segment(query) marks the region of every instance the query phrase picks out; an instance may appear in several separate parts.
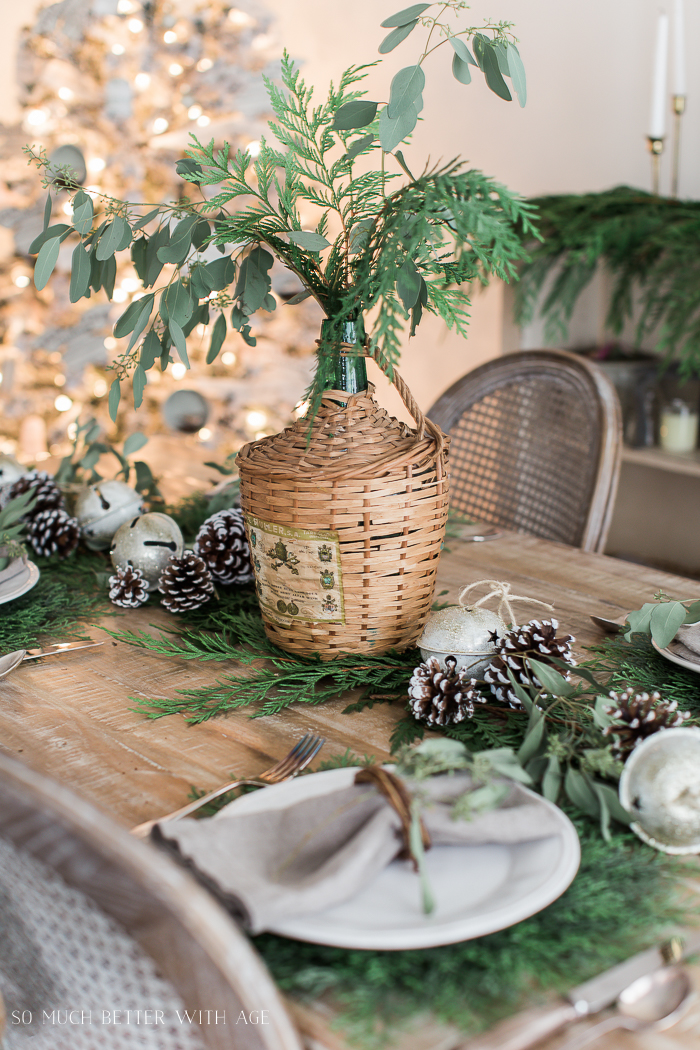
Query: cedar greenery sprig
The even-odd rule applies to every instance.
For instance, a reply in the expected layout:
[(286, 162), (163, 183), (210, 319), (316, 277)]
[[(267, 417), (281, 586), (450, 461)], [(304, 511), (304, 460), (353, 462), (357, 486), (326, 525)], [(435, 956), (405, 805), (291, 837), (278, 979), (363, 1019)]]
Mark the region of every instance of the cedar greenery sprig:
[[(54, 270), (62, 241), (75, 232), (81, 239), (73, 251), (70, 296), (72, 302), (102, 290), (113, 297), (117, 253), (128, 250), (145, 293), (130, 303), (114, 326), (114, 336), (129, 341), (117, 359), (108, 404), (115, 419), (123, 380), (132, 372), (134, 403), (140, 405), (150, 368), (168, 366), (174, 350), (188, 366), (187, 338), (197, 325), (213, 322), (207, 362), (215, 360), (230, 328), (254, 347), (251, 319), (257, 311), (274, 311), (270, 272), (275, 256), (302, 280), (303, 289), (291, 303), (314, 295), (333, 324), (318, 352), (319, 367), (310, 393), (313, 406), (329, 383), (329, 350), (346, 319), (378, 318), (366, 326), (370, 350), (390, 375), (399, 355), (401, 330), (408, 321), (413, 334), (425, 311), (438, 315), (464, 335), (468, 319), (465, 283), (495, 273), (509, 280), (524, 252), (515, 224), (532, 237), (534, 209), (503, 187), (456, 160), (413, 175), (399, 147), (411, 136), (421, 111), (426, 59), (442, 46), (452, 58), (452, 73), (459, 84), (469, 84), (472, 70), (482, 72), (488, 88), (508, 102), (512, 97), (507, 78), (523, 106), (526, 93), (524, 71), (510, 22), (460, 28), (452, 22), (468, 8), (462, 0), (414, 4), (382, 22), (390, 31), (379, 47), (380, 55), (388, 54), (419, 27), (425, 31), (425, 45), (417, 61), (394, 75), (388, 103), (369, 101), (361, 85), (371, 66), (351, 66), (319, 106), (286, 52), (282, 61), (282, 87), (265, 80), (275, 118), (271, 123), (272, 141), (262, 140), (257, 157), (194, 140), (176, 170), (204, 199), (196, 202), (188, 198), (155, 206), (98, 196), (97, 212), (92, 197), (62, 170), (60, 184), (74, 192), (72, 222), (50, 225), (52, 202), (48, 195), (42, 232), (29, 249), (37, 254), (35, 285), (43, 289)], [(26, 147), (29, 160), (45, 170), (45, 183), (56, 188), (56, 176), (44, 151)], [(310, 204), (317, 210), (313, 230), (301, 224)], [(218, 247), (223, 257), (211, 259), (211, 245)]]
[[(551, 342), (565, 337), (576, 302), (601, 263), (614, 280), (605, 325), (618, 336), (642, 304), (636, 327), (636, 339), (639, 344), (660, 325), (657, 347), (667, 358), (677, 358), (683, 376), (700, 375), (700, 265), (697, 248), (700, 232), (700, 203), (659, 197), (631, 187), (621, 186), (600, 193), (543, 197), (530, 201), (539, 209), (542, 244), (530, 243), (531, 257), (521, 268), (521, 279), (516, 291), (516, 320), (527, 324), (538, 311), (546, 320), (546, 335)], [(550, 277), (554, 279), (542, 302), (543, 288)]]

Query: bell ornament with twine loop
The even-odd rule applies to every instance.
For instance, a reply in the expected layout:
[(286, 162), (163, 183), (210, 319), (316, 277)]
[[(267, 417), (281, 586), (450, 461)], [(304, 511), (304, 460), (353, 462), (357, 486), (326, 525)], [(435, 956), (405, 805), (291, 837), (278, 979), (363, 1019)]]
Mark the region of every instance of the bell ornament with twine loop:
[(74, 514), (80, 525), (82, 537), (87, 547), (92, 550), (105, 550), (109, 548), (117, 531), (122, 524), (142, 514), (144, 507), (142, 498), (137, 491), (123, 481), (114, 479), (99, 482), (81, 489), (76, 498), (74, 510)]
[[(413, 646), (430, 611), (448, 511), (447, 438), (437, 426), (425, 418), (397, 371), (389, 369), (378, 355), (351, 340), (352, 324), (341, 325), (344, 341), (336, 340), (338, 359), (331, 353), (330, 383), (311, 419), (301, 418), (283, 432), (246, 445), (239, 451), (240, 495), (256, 577), (256, 588), (267, 637), (282, 649), (300, 655), (317, 655), (326, 661), (341, 653), (376, 653)], [(364, 359), (370, 355), (389, 375), (416, 423), (414, 429), (392, 417), (373, 399), (373, 387), (343, 390), (339, 386), (362, 387)], [(322, 331), (326, 344), (334, 342), (337, 324), (324, 320)]]
[(140, 571), (150, 587), (155, 587), (171, 557), (179, 557), (183, 554), (184, 544), (183, 537), (178, 525), (170, 516), (159, 512), (149, 512), (121, 525), (114, 537), (111, 553), (112, 563), (115, 569), (124, 569), (129, 566)]
[[(511, 602), (523, 602), (539, 605), (551, 611), (553, 606), (533, 598), (511, 595), (509, 583), (493, 580), (481, 580), (470, 584), (463, 588), (458, 597), (458, 605), (432, 612), (418, 641), (424, 663), (432, 657), (437, 659), (442, 670), (447, 670), (446, 659), (454, 657), (457, 661), (456, 670), (466, 670), (474, 679), (482, 676), (495, 652), (495, 638), (503, 635), (516, 622)], [(491, 589), (486, 594), (471, 604), (465, 604), (468, 593), (485, 586)], [(484, 607), (485, 603), (494, 598), (499, 598), (497, 613)]]

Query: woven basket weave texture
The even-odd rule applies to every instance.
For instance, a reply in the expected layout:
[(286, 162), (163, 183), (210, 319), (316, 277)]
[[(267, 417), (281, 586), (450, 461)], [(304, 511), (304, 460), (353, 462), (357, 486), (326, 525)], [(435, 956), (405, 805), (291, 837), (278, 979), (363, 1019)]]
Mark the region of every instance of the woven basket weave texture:
[(423, 418), (398, 376), (395, 381), (410, 410), (418, 417), (415, 431), (389, 415), (374, 401), (372, 388), (355, 395), (329, 390), (324, 397), (309, 434), (308, 420), (302, 419), (281, 433), (245, 446), (238, 455), (241, 484), (241, 505), (246, 516), (296, 529), (325, 530), (339, 533), (345, 623), (307, 622), (262, 610), (267, 636), (283, 649), (299, 654), (316, 654), (327, 660), (340, 653), (381, 652), (415, 643), (430, 610), (448, 510), (446, 466), (447, 440), (439, 428)]

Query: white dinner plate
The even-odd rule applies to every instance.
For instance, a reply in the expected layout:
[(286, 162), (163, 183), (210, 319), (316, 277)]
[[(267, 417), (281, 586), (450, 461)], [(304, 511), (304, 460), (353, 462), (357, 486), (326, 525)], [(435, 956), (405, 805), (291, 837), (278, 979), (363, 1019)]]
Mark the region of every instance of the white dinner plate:
[(6, 603), (23, 595), (35, 586), (40, 577), (40, 570), (33, 562), (27, 561), (23, 572), (16, 577), (8, 582), (6, 589), (0, 589), (0, 604)]
[[(393, 861), (368, 887), (347, 902), (324, 911), (284, 921), (271, 928), (271, 932), (299, 940), (348, 948), (398, 950), (432, 947), (479, 937), (512, 925), (540, 911), (563, 893), (573, 880), (580, 862), (580, 846), (575, 828), (563, 812), (538, 795), (528, 792), (543, 808), (555, 813), (560, 825), (559, 833), (539, 840), (509, 845), (457, 846), (432, 847), (426, 854), (427, 870), (437, 906), (431, 915), (423, 914), (419, 880), (409, 861)], [(227, 813), (259, 813), (284, 801), (290, 805), (352, 784), (357, 769), (341, 768), (301, 777), (242, 796), (217, 814), (216, 819), (226, 819)]]
[(662, 648), (652, 639), (652, 645), (658, 653), (671, 662), (688, 670), (700, 673), (700, 656), (692, 659), (680, 654), (695, 654), (675, 638), (666, 648)]

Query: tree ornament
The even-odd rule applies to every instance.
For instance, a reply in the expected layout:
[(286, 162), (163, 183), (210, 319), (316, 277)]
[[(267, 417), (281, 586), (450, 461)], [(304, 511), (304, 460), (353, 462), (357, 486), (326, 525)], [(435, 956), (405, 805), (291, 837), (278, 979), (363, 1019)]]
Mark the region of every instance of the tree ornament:
[(478, 690), (477, 680), (469, 675), (467, 670), (458, 670), (456, 656), (447, 655), (444, 668), (435, 656), (416, 667), (410, 680), (408, 693), (410, 706), (415, 718), (430, 725), (448, 725), (458, 723), (473, 716), (475, 703), (484, 703), (485, 699)]
[(62, 507), (63, 503), (62, 493), (52, 478), (47, 472), (34, 470), (26, 474), (13, 483), (9, 493), (9, 498), (12, 499), (28, 491), (35, 495), (36, 502), (30, 514), (31, 519), (39, 513), (46, 510)]
[(137, 608), (146, 602), (149, 596), (149, 585), (140, 570), (128, 565), (123, 569), (117, 569), (114, 575), (109, 578), (109, 598), (116, 605), (126, 608)]
[(214, 591), (214, 584), (212, 576), (203, 559), (191, 551), (186, 551), (180, 556), (174, 556), (170, 558), (160, 578), (158, 588), (164, 596), (160, 602), (169, 612), (176, 613), (197, 608), (209, 601)]
[[(495, 651), (495, 639), (507, 632), (507, 624), (516, 620), (510, 602), (521, 601), (542, 605), (551, 610), (551, 606), (533, 599), (510, 595), (510, 584), (493, 580), (483, 580), (472, 583), (463, 588), (458, 597), (459, 604), (431, 613), (421, 636), (417, 642), (424, 660), (435, 657), (442, 669), (446, 670), (446, 657), (455, 656), (458, 667), (477, 677), (482, 676)], [(486, 585), (491, 590), (472, 604), (466, 604), (464, 600), (472, 590)], [(490, 598), (499, 598), (498, 613), (482, 607)]]
[[(557, 638), (558, 620), (546, 621), (533, 620), (521, 627), (517, 627), (495, 641), (496, 655), (489, 664), (484, 674), (484, 678), (497, 698), (515, 708), (523, 707), (513, 689), (508, 674), (509, 669), (518, 684), (528, 687), (532, 681), (536, 687), (541, 687), (539, 680), (526, 666), (526, 660), (530, 657), (549, 665), (554, 657), (575, 667), (576, 662), (571, 653), (571, 645), (575, 640), (570, 634)], [(563, 676), (569, 681), (568, 672)]]
[(27, 469), (13, 457), (8, 455), (0, 455), (0, 488), (11, 485), (29, 473)]
[(48, 557), (58, 553), (61, 558), (66, 558), (78, 545), (80, 537), (80, 528), (76, 519), (71, 517), (65, 510), (59, 507), (53, 507), (33, 515), (27, 527), (27, 537), (37, 555)]
[(114, 535), (111, 558), (114, 569), (125, 568), (129, 565), (140, 570), (144, 577), (151, 587), (157, 586), (163, 571), (172, 555), (178, 557), (182, 554), (184, 547), (182, 534), (176, 522), (168, 515), (158, 512), (149, 512), (122, 524)]
[(650, 846), (670, 854), (700, 854), (700, 727), (679, 726), (665, 729), (640, 742), (629, 755), (622, 771), (619, 788), (620, 803), (632, 817), (631, 830)]
[(109, 548), (117, 530), (123, 523), (143, 513), (143, 500), (136, 490), (117, 478), (87, 486), (80, 491), (75, 501), (75, 515), (80, 525), (83, 538), (87, 547), (92, 550), (101, 550)]
[(690, 712), (678, 711), (678, 701), (662, 701), (658, 691), (649, 694), (645, 692), (637, 693), (631, 688), (620, 693), (610, 692), (609, 696), (612, 703), (606, 707), (608, 715), (616, 721), (605, 728), (604, 734), (613, 738), (615, 751), (622, 757), (628, 754), (645, 739), (660, 730), (679, 727), (692, 716)]
[(242, 584), (250, 582), (254, 579), (251, 563), (251, 557), (245, 529), (243, 514), (241, 510), (232, 508), (219, 511), (205, 520), (199, 530), (193, 549), (204, 561), (215, 580), (223, 584)]

